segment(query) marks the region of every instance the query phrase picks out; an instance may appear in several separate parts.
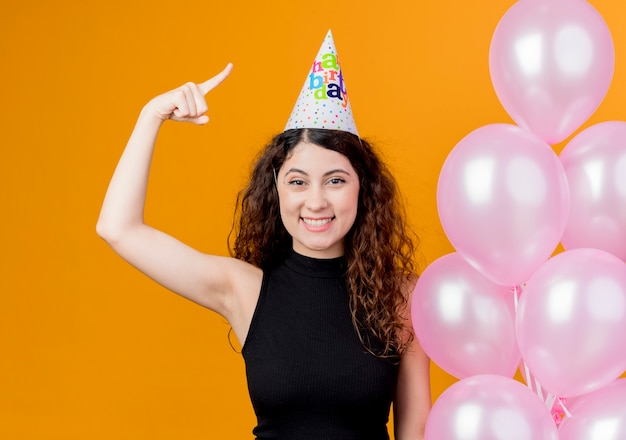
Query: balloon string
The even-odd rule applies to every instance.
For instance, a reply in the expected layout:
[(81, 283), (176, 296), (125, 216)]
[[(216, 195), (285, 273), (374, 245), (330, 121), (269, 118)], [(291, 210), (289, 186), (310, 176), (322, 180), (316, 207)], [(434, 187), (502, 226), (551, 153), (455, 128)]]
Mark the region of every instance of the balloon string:
[[(530, 372), (530, 370), (526, 362), (522, 359), (525, 376), (526, 384), (530, 390), (534, 392), (533, 385), (533, 377)], [(521, 286), (514, 285), (511, 289), (513, 295), (514, 301), (514, 306), (515, 312), (517, 315), (518, 306), (519, 302), (520, 288)], [(534, 381), (538, 384), (538, 382)]]
[(515, 312), (517, 312), (519, 301), (519, 293), (518, 286), (513, 286), (511, 290), (513, 294), (514, 300), (514, 306)]
[(564, 403), (566, 399), (562, 398), (555, 399), (560, 407), (559, 409), (555, 404), (551, 409), (552, 417), (557, 427), (563, 422), (564, 417), (571, 418), (572, 414), (569, 412)]
[[(531, 390), (536, 392), (537, 394), (546, 405), (551, 408), (554, 402), (554, 397), (548, 393), (544, 400), (543, 392), (541, 385), (534, 375), (532, 375), (528, 366), (526, 362), (522, 359), (524, 367), (527, 385)], [(521, 294), (522, 285), (516, 285), (511, 288), (514, 297), (515, 313), (517, 314), (519, 302), (519, 297)], [(551, 401), (550, 405), (547, 404), (550, 399)], [(534, 383), (534, 390), (533, 387), (533, 381)]]
[(526, 362), (524, 360), (523, 363), (525, 372), (525, 376), (527, 384), (528, 387), (533, 391), (532, 381), (532, 377), (528, 366)]
[(534, 380), (536, 388), (536, 391), (541, 400), (545, 402), (541, 385), (535, 376)]
[(548, 393), (545, 402), (546, 406), (551, 410), (552, 409), (557, 398), (557, 396), (550, 393)]
[(565, 405), (562, 398), (558, 398), (558, 401), (560, 406), (563, 410), (564, 413), (566, 417), (571, 418), (572, 416), (572, 415), (568, 410)]
[(551, 408), (554, 403), (556, 396), (554, 396), (550, 393), (546, 394), (545, 399), (542, 387), (540, 383), (535, 376), (531, 373), (529, 368), (526, 362), (522, 359), (523, 363), (526, 381), (529, 388), (536, 393), (543, 402), (550, 408)]
[[(560, 424), (563, 415), (571, 419), (572, 416), (565, 406), (563, 399), (551, 393), (547, 393), (545, 399), (544, 399), (542, 387), (540, 383), (535, 376), (531, 373), (527, 363), (522, 359), (526, 382), (528, 387), (531, 391), (535, 392), (553, 414), (556, 424)], [(522, 286), (514, 285), (511, 289), (514, 299), (514, 306), (515, 314), (517, 315), (519, 303), (519, 298), (522, 293)], [(554, 411), (554, 405), (557, 400), (564, 414), (558, 414), (558, 411)], [(534, 390), (533, 387), (533, 381), (534, 383)]]

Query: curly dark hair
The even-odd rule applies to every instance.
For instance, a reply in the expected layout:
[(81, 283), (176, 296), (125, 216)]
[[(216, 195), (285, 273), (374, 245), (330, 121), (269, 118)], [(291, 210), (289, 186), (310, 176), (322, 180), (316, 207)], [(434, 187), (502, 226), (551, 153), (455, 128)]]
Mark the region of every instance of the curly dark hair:
[[(381, 357), (393, 357), (402, 352), (413, 337), (412, 332), (407, 332), (406, 314), (408, 297), (407, 284), (418, 275), (413, 259), (417, 238), (407, 225), (404, 209), (400, 201), (395, 179), (368, 142), (349, 132), (324, 129), (292, 129), (275, 136), (260, 153), (254, 165), (249, 183), (238, 195), (234, 221), (228, 241), (232, 243), (231, 255), (263, 269), (268, 269), (283, 260), (292, 249), (292, 239), (283, 225), (280, 215), (278, 194), (275, 189), (274, 172), (279, 170), (297, 143), (308, 142), (338, 152), (347, 157), (359, 177), (360, 188), (357, 215), (354, 224), (346, 236), (344, 246), (347, 265), (346, 276), (353, 323), (365, 348)], [(373, 352), (360, 329), (367, 328), (383, 347), (382, 352)]]

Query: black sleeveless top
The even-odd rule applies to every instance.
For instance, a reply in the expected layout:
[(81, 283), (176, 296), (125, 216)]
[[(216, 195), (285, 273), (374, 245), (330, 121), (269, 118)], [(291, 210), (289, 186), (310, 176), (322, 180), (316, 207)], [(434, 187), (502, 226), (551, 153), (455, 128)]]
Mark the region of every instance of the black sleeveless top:
[[(344, 274), (346, 266), (344, 258), (321, 260), (306, 257), (292, 252), (281, 265), (264, 274), (260, 296), (242, 352), (245, 361), (249, 392), (259, 424), (253, 431), (257, 439), (306, 440), (389, 440), (386, 426), (396, 386), (398, 369), (397, 363), (376, 357), (364, 349), (352, 323)], [(371, 341), (373, 350), (382, 348)]]

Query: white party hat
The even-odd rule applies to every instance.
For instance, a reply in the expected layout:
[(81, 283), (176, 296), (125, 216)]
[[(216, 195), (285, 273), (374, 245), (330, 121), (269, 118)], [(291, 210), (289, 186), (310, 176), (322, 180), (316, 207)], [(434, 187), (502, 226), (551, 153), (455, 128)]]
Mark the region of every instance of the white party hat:
[(284, 130), (303, 128), (316, 128), (340, 130), (349, 132), (359, 136), (354, 120), (349, 99), (331, 31), (329, 30), (312, 65), (286, 126)]

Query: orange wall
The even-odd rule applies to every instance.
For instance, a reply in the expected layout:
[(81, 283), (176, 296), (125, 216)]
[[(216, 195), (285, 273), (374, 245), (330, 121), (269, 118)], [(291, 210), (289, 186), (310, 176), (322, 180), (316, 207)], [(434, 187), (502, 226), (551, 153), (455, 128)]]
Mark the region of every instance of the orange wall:
[[(360, 132), (378, 143), (402, 186), (412, 220), (422, 237), (423, 266), (451, 250), (437, 217), (435, 191), (439, 170), (452, 147), (471, 130), (492, 122), (510, 122), (491, 88), (487, 54), (494, 27), (514, 0), (438, 1), (378, 1), (296, 2), (288, 0), (209, 2), (60, 0), (56, 2), (4, 0), (0, 4), (1, 117), (0, 204), (2, 211), (2, 292), (0, 310), (0, 439), (160, 439), (249, 438), (254, 419), (247, 396), (242, 360), (228, 345), (228, 325), (219, 317), (162, 289), (125, 264), (95, 235), (94, 226), (106, 186), (141, 106), (152, 96), (190, 80), (200, 81), (220, 70), (230, 60), (236, 65), (232, 77), (209, 97), (212, 122), (206, 127), (169, 124), (163, 130), (155, 157), (147, 210), (148, 220), (201, 250), (223, 254), (236, 193), (244, 181), (252, 155), (271, 134), (282, 130), (309, 66), (328, 28), (333, 31)], [(613, 32), (617, 58), (614, 81), (603, 104), (586, 125), (610, 119), (626, 120), (626, 29), (623, 25), (626, 5), (622, 0), (593, 0)], [(455, 380), (433, 367), (433, 398)]]

